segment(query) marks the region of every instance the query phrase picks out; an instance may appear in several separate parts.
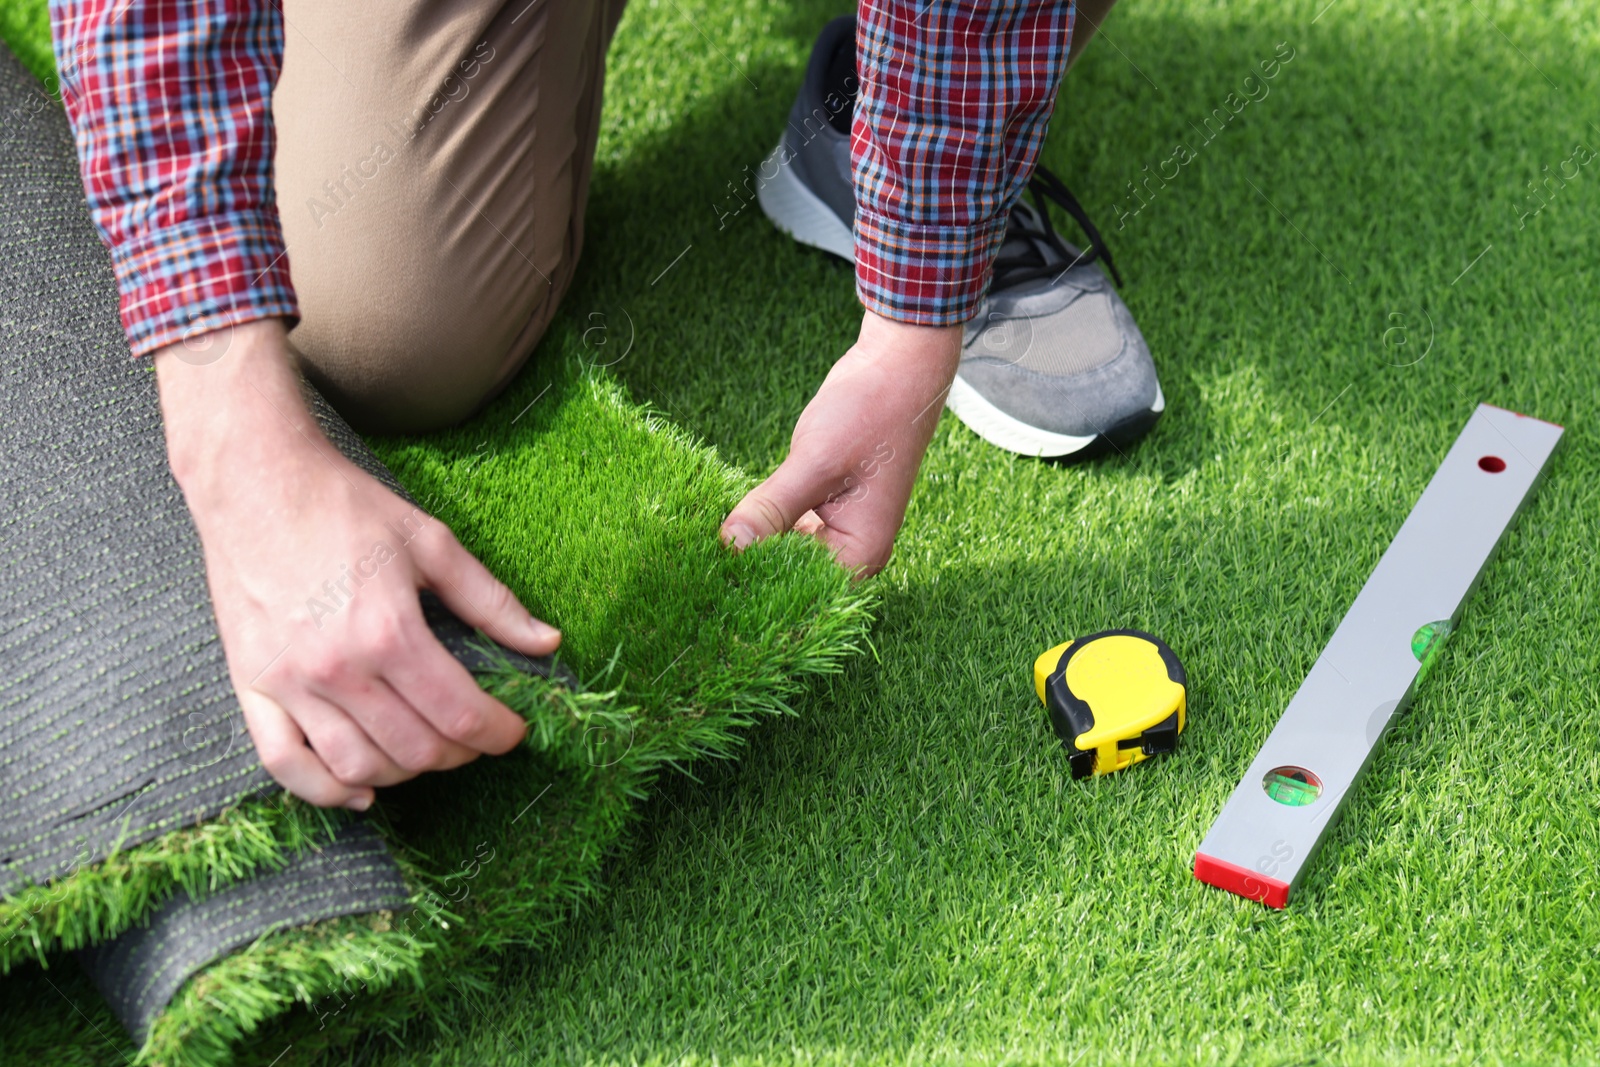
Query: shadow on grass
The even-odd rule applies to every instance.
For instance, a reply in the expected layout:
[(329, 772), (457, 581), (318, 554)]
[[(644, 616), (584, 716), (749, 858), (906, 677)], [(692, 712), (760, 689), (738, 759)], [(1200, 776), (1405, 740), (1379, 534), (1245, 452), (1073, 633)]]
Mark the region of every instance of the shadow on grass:
[[(1559, 238), (1515, 229), (1517, 195), (1542, 162), (1562, 159), (1580, 128), (1549, 110), (1542, 78), (1486, 24), (1445, 28), (1336, 10), (1323, 19), (1186, 17), (1129, 6), (1069, 81), (1046, 156), (1099, 220), (1130, 283), (1125, 293), (1161, 365), (1170, 411), (1152, 436), (1129, 455), (1055, 473), (1085, 487), (1151, 473), (1171, 488), (1213, 465), (1264, 464), (1247, 446), (1277, 439), (1301, 453), (1320, 445), (1401, 484), (1370, 499), (1352, 493), (1286, 528), (1245, 507), (1211, 514), (1193, 537), (1175, 513), (1168, 528), (1130, 534), (1116, 549), (1067, 561), (968, 560), (944, 570), (887, 577), (877, 658), (862, 657), (801, 707), (801, 719), (758, 726), (739, 765), (714, 764), (666, 785), (648, 805), (636, 849), (611, 865), (614, 891), (550, 950), (508, 962), (505, 983), (532, 996), (529, 1025), (602, 1057), (673, 1060), (686, 1045), (728, 1056), (770, 1054), (773, 1046), (740, 1025), (721, 1025), (733, 996), (715, 979), (728, 946), (703, 913), (653, 914), (652, 908), (689, 899), (726, 912), (747, 939), (816, 936), (815, 899), (839, 899), (839, 881), (886, 864), (901, 888), (859, 903), (869, 913), (981, 893), (970, 870), (939, 863), (938, 854), (1015, 805), (1054, 823), (1051, 844), (1089, 860), (1120, 833), (1153, 827), (1134, 813), (1158, 807), (1168, 828), (1150, 857), (1163, 874), (1142, 901), (1187, 884), (1183, 858), (1311, 662), (1442, 451), (1479, 399), (1563, 419), (1577, 401), (1539, 389), (1577, 352), (1557, 321), (1506, 292)], [(759, 96), (738, 81), (600, 168), (590, 208), (588, 253), (567, 311), (628, 307), (639, 344), (615, 369), (631, 390), (759, 476), (781, 457), (792, 421), (853, 335), (858, 315), (848, 267), (777, 235), (752, 204), (723, 224), (730, 191), (771, 149), (800, 69), (753, 66)], [(1177, 757), (1107, 782), (1071, 784), (1026, 682), (1030, 657), (1089, 616), (1143, 625), (1172, 639), (1192, 670), (1196, 723)], [(1286, 41), (1296, 51), (1259, 102), (1252, 102), (1118, 227), (1133, 182), (1155, 167)], [(833, 1045), (838, 1027), (785, 1003), (794, 987), (760, 975), (754, 993), (797, 1047)], [(1568, 40), (1509, 27), (1519, 48), (1565, 86), (1583, 83)], [(615, 977), (638, 1012), (623, 1025), (571, 1010)], [(764, 811), (830, 838), (797, 842), (787, 893), (768, 892), (784, 832)], [(999, 833), (979, 853), (1039, 874), (1028, 854), (1038, 841)], [(997, 765), (1021, 764), (1038, 788), (1010, 799), (981, 789)], [(806, 44), (828, 13), (819, 6), (787, 18), (785, 33)], [(958, 429), (937, 437), (929, 468), (964, 460)], [(657, 936), (679, 944), (675, 952), (619, 949), (619, 941)], [(1515, 342), (1520, 329), (1553, 338), (1553, 351), (1532, 352)], [(1577, 189), (1568, 203), (1593, 215), (1594, 196)], [(1465, 267), (1491, 242), (1506, 256)], [(997, 487), (994, 506), (1023, 505)], [(805, 819), (820, 804), (838, 817)], [(1397, 343), (1395, 314), (1412, 335)]]

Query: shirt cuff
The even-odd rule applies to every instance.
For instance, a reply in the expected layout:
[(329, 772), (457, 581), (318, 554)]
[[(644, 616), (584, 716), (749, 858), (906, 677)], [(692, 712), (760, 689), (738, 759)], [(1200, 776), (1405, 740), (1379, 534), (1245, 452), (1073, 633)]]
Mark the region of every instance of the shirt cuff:
[(243, 211), (190, 220), (130, 239), (111, 249), (113, 265), (119, 282), (121, 318), (133, 355), (140, 356), (209, 331), (270, 317), (285, 317), (293, 327), (300, 315), (291, 280), (281, 227), (275, 214)]
[(966, 323), (977, 314), (991, 282), (993, 264), (1005, 235), (1006, 216), (969, 226), (914, 225), (857, 208), (855, 218), (856, 277), (858, 297), (867, 309), (892, 320), (915, 325), (946, 326)]

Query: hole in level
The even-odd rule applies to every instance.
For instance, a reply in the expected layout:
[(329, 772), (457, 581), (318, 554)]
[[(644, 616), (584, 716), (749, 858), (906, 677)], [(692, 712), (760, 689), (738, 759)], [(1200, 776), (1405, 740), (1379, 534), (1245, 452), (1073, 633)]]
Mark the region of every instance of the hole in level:
[(1295, 766), (1282, 766), (1269, 771), (1263, 781), (1264, 790), (1271, 799), (1287, 806), (1305, 806), (1316, 800), (1322, 792), (1322, 783), (1316, 775), (1306, 769)]
[(1484, 455), (1478, 461), (1478, 466), (1486, 472), (1493, 473), (1498, 473), (1503, 472), (1506, 468), (1506, 463), (1502, 458), (1492, 455)]

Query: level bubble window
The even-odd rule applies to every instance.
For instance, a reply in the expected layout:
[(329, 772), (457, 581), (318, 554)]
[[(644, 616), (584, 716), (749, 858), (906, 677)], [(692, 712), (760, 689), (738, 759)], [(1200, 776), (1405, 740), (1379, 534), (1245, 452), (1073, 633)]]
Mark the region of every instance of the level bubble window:
[(1297, 807), (1311, 804), (1321, 795), (1323, 787), (1319, 778), (1309, 770), (1295, 766), (1282, 766), (1269, 771), (1262, 782), (1268, 798), (1286, 806)]

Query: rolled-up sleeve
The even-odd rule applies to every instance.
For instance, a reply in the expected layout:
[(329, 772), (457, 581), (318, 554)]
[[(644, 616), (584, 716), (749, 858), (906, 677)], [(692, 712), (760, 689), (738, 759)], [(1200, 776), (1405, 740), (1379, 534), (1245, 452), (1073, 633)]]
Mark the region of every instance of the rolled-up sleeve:
[(1074, 10), (1072, 2), (863, 0), (858, 9), (857, 66), (861, 85), (852, 131), (852, 155), (856, 200), (855, 251), (858, 296), (867, 308), (896, 321), (937, 326), (963, 323), (976, 314), (988, 287), (1010, 209), (1032, 176), (1068, 57)]
[(271, 0), (50, 0), (52, 34), (62, 96), (74, 134), (88, 203), (100, 235), (109, 248), (120, 291), (120, 315), (134, 355), (141, 355), (204, 332), (269, 317), (299, 318), (272, 182), (274, 138), (269, 108), (283, 49), (281, 14)]

